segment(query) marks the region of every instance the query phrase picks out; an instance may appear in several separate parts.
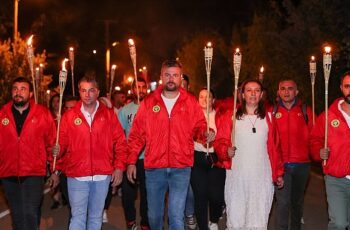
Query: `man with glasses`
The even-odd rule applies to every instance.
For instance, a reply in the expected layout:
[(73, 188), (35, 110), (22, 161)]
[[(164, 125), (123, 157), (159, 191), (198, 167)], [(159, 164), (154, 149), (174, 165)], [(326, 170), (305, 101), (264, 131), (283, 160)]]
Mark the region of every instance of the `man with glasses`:
[[(194, 143), (193, 138), (195, 134), (204, 136), (206, 128), (206, 121), (203, 113), (195, 97), (186, 92), (181, 86), (182, 76), (182, 66), (178, 61), (172, 60), (168, 60), (163, 63), (161, 69), (161, 78), (163, 85), (159, 86), (155, 91), (143, 100), (134, 119), (128, 141), (129, 146), (128, 167), (127, 175), (129, 180), (133, 183), (136, 176), (136, 164), (140, 152), (145, 146), (144, 164), (146, 180), (149, 225), (152, 230), (159, 230), (163, 229), (165, 201), (165, 197), (167, 190), (169, 193), (168, 204), (169, 229), (176, 230), (184, 230), (184, 215), (185, 205), (191, 170), (194, 158)], [(211, 131), (207, 138), (209, 142), (214, 139), (214, 135)]]
[(126, 152), (126, 142), (123, 130), (119, 122), (112, 109), (109, 109), (101, 103), (98, 102), (99, 90), (98, 84), (94, 78), (90, 76), (85, 76), (79, 82), (79, 92), (81, 101), (78, 102), (74, 108), (66, 112), (62, 118), (60, 130), (60, 145), (54, 148), (54, 154), (60, 153), (61, 160), (59, 164), (67, 176), (69, 201), (71, 206), (71, 219), (69, 227), (70, 230), (81, 230), (83, 229), (100, 230), (102, 223), (102, 216), (104, 205), (110, 182), (112, 182), (112, 186), (116, 186), (120, 184), (122, 179), (122, 173), (125, 168)]

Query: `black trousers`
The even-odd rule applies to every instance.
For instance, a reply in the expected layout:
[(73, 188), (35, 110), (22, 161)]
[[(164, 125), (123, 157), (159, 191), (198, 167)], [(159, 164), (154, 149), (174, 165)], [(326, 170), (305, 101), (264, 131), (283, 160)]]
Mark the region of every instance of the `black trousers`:
[(303, 215), (303, 209), (304, 195), (307, 183), (309, 177), (310, 167), (309, 163), (291, 163), (284, 166), (285, 172), (283, 177), (284, 181), (284, 187), (281, 189), (276, 189), (276, 209), (277, 213), (276, 224), (276, 230), (288, 230), (289, 216), (291, 225), (290, 228), (292, 230), (301, 230), (301, 219)]
[(136, 216), (135, 201), (137, 197), (137, 191), (139, 186), (140, 192), (140, 204), (141, 226), (149, 226), (148, 222), (147, 209), (147, 198), (145, 180), (144, 160), (138, 160), (136, 164), (137, 170), (137, 180), (135, 184), (133, 184), (127, 179), (126, 174), (124, 174), (122, 184), (122, 203), (127, 224), (136, 220)]
[(226, 174), (226, 170), (222, 168), (212, 167), (208, 162), (205, 156), (206, 153), (202, 152), (194, 151), (194, 165), (191, 172), (191, 183), (194, 194), (195, 206), (195, 213), (199, 229), (202, 230), (208, 230), (208, 204), (209, 206), (209, 210), (210, 222), (217, 223), (222, 214), (222, 208), (224, 204), (224, 189)]
[(4, 187), (6, 197), (11, 211), (12, 223), (14, 230), (37, 230), (39, 227), (40, 214), (41, 203), (43, 198), (43, 194), (44, 176), (30, 176), (26, 177), (10, 177), (2, 179), (2, 183)]

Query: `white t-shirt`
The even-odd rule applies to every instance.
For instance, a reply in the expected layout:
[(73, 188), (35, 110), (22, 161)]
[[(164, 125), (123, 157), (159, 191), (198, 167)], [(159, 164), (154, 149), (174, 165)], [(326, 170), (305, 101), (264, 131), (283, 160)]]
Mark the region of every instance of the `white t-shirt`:
[[(350, 126), (350, 116), (342, 110), (341, 105), (344, 101), (345, 100), (340, 100), (338, 104), (338, 108), (340, 112), (341, 112), (345, 119), (348, 125), (349, 128)], [(350, 175), (347, 175), (346, 178), (350, 180)]]
[(170, 98), (170, 99), (165, 97), (162, 93), (161, 96), (165, 104), (166, 108), (168, 112), (169, 118), (171, 114), (171, 112), (176, 102), (180, 95), (180, 93), (174, 98)]

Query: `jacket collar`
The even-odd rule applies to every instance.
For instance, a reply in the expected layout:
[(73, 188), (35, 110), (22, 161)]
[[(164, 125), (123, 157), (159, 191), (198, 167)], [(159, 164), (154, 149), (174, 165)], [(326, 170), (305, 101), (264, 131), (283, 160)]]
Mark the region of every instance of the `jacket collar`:
[[(163, 92), (164, 87), (165, 86), (161, 85), (153, 92), (155, 97), (157, 101), (163, 101), (161, 97), (162, 92)], [(186, 100), (188, 96), (188, 92), (183, 89), (181, 86), (179, 91), (180, 93), (180, 95), (177, 101), (178, 102), (180, 102)]]

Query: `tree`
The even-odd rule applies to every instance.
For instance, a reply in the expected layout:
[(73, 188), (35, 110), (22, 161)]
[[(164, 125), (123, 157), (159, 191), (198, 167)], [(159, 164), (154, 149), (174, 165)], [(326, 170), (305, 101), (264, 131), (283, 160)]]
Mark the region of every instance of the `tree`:
[[(0, 77), (0, 106), (6, 103), (10, 98), (10, 91), (9, 86), (13, 79), (19, 76), (23, 76), (31, 78), (31, 75), (27, 59), (26, 48), (26, 42), (19, 37), (15, 42), (10, 39), (4, 41), (0, 41)], [(46, 56), (45, 51), (40, 54), (36, 54), (34, 61), (34, 66), (39, 66), (40, 63), (45, 64)]]

